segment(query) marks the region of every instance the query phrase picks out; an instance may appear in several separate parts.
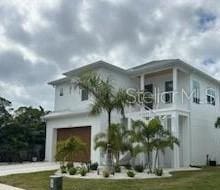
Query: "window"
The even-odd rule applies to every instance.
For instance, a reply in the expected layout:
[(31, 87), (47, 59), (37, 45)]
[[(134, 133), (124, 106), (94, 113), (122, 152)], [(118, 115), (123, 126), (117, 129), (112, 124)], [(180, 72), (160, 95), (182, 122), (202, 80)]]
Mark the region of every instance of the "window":
[(60, 88), (60, 90), (59, 95), (62, 96), (64, 95), (63, 90), (63, 88)]
[(146, 86), (145, 84), (145, 89), (144, 90), (146, 94), (145, 94), (147, 98), (147, 99), (146, 103), (144, 99), (145, 106), (145, 109), (148, 110), (153, 109), (153, 84), (147, 84)]
[(72, 90), (72, 86), (69, 86), (69, 93), (71, 96)]
[(199, 104), (200, 104), (200, 85), (198, 81), (193, 80), (193, 102)]
[(86, 89), (82, 89), (81, 92), (81, 101), (89, 100), (88, 99), (88, 90)]
[(213, 105), (215, 105), (215, 90), (211, 88), (208, 88), (206, 92), (208, 93), (206, 93), (207, 99), (207, 103)]
[(173, 99), (173, 81), (166, 81), (165, 84), (165, 93), (166, 91), (165, 98), (165, 103), (172, 103)]

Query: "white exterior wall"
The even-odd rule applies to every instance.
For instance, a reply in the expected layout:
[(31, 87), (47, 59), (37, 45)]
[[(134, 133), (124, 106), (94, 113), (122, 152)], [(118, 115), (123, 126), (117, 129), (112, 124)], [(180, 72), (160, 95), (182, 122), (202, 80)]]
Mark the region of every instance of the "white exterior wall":
[[(54, 110), (57, 111), (62, 111), (67, 110), (76, 111), (74, 110), (80, 111), (78, 110), (83, 111), (88, 109), (91, 103), (92, 103), (91, 98), (87, 101), (81, 101), (81, 91), (79, 88), (75, 89), (73, 83), (72, 85), (70, 79), (69, 82), (65, 82), (56, 86), (55, 87), (55, 103)], [(135, 82), (132, 80), (126, 75), (121, 73), (117, 73), (110, 70), (108, 70), (104, 68), (101, 68), (95, 71), (97, 72), (95, 73), (100, 74), (101, 77), (110, 79), (114, 88), (118, 89), (119, 88), (124, 88), (135, 87)], [(60, 89), (63, 88), (64, 95), (60, 97)], [(70, 91), (70, 86), (72, 90)]]
[[(214, 124), (218, 116), (220, 116), (219, 89), (219, 85), (213, 81), (210, 81), (202, 76), (195, 73), (186, 73), (178, 70), (177, 75), (177, 91), (181, 94), (178, 94), (176, 104), (161, 104), (155, 109), (163, 109), (165, 110), (171, 108), (178, 109), (189, 110), (190, 114), (186, 121), (180, 120), (181, 126), (186, 126), (190, 130), (178, 129), (183, 136), (184, 148), (187, 152), (187, 153), (183, 155), (184, 160), (179, 160), (185, 167), (189, 162), (193, 165), (202, 165), (206, 164), (206, 154), (209, 154), (211, 159), (216, 159), (219, 164), (220, 162), (220, 129), (215, 129)], [(87, 115), (75, 115), (67, 117), (48, 119), (47, 124), (46, 151), (46, 160), (52, 161), (54, 157), (56, 146), (56, 128), (62, 128), (84, 126), (91, 126), (92, 131), (91, 138), (92, 139), (91, 146), (91, 160), (100, 162), (100, 153), (98, 150), (94, 151), (94, 136), (100, 132), (106, 130), (107, 124), (107, 117), (106, 112), (96, 117), (94, 117)], [(72, 88), (71, 94), (69, 91), (70, 83), (67, 82), (56, 86), (55, 91), (55, 111), (59, 111), (61, 112), (65, 110), (78, 111), (89, 111), (91, 100), (87, 101), (81, 101), (81, 90)], [(192, 87), (192, 79), (196, 79), (200, 84), (201, 95), (200, 100), (206, 99), (205, 92), (204, 90), (208, 87), (216, 88), (216, 105), (198, 104), (193, 103), (185, 99), (182, 105), (182, 89), (183, 89), (190, 94)], [(129, 78), (127, 75), (104, 68), (101, 68), (96, 71), (104, 78), (110, 77), (113, 85), (116, 89), (120, 88), (130, 88), (140, 89), (140, 82), (137, 78)], [(160, 92), (164, 92), (165, 86), (165, 81), (173, 80), (173, 72), (151, 77), (145, 76), (145, 84), (153, 83), (154, 87), (159, 88)], [(112, 122), (120, 122), (120, 114), (116, 112), (112, 112)], [(59, 90), (62, 86), (64, 89), (64, 96), (59, 96)], [(171, 123), (178, 123), (174, 119)], [(175, 153), (174, 158), (179, 156)], [(176, 146), (176, 153), (178, 150)], [(179, 163), (175, 163), (177, 166)]]
[[(95, 117), (90, 115), (75, 115), (57, 118), (52, 118), (47, 120), (46, 152), (46, 156), (45, 160), (49, 161), (53, 161), (56, 150), (57, 128), (79, 127), (86, 126), (91, 126), (91, 141), (92, 139), (91, 146), (91, 160), (95, 162), (96, 161), (100, 162), (100, 150), (94, 150), (94, 139), (95, 135), (106, 130), (107, 126), (107, 113), (103, 113)], [(92, 101), (91, 97), (86, 101), (81, 101), (81, 90), (74, 88), (70, 81), (62, 84), (57, 85), (55, 88), (55, 112), (61, 112), (66, 110), (75, 111), (85, 111), (89, 112)], [(112, 84), (116, 89), (120, 88), (124, 88), (124, 89), (135, 86), (133, 81), (128, 78), (128, 76), (121, 73), (117, 73), (103, 68), (101, 68), (95, 72), (99, 74), (104, 78), (108, 78), (111, 80)], [(112, 114), (112, 122), (120, 122), (121, 115), (115, 111)], [(60, 88), (63, 88), (63, 96), (60, 96)], [(70, 93), (70, 86), (72, 86), (72, 89)]]
[(185, 73), (179, 70), (178, 71), (177, 82), (178, 82), (177, 86), (178, 90), (177, 90), (178, 92), (176, 100), (176, 107), (179, 109), (189, 110), (190, 106), (190, 103), (186, 95), (185, 96), (185, 92), (188, 96), (190, 93), (190, 77), (189, 73)]
[(85, 115), (81, 115), (71, 116), (60, 118), (53, 119), (49, 119), (47, 122), (47, 129), (46, 148), (46, 156), (45, 160), (49, 161), (53, 161), (54, 159), (57, 141), (57, 138), (56, 129), (61, 128), (84, 127), (82, 126), (91, 126), (91, 141), (92, 139), (91, 146), (91, 160), (94, 161), (98, 161), (99, 163), (100, 155), (100, 154), (98, 150), (94, 150), (94, 141), (93, 139), (95, 135), (101, 131), (101, 116), (97, 117), (89, 115)]
[[(206, 164), (206, 155), (209, 154), (211, 159), (216, 159), (217, 162), (220, 163), (220, 129), (216, 129), (214, 126), (218, 116), (220, 116), (219, 92), (219, 84), (204, 78), (200, 76), (195, 74), (191, 74), (191, 83), (190, 85), (192, 90), (192, 81), (195, 80), (200, 83), (200, 100), (204, 102), (200, 104), (193, 103), (191, 99), (191, 115), (190, 119), (191, 135), (191, 164), (196, 165), (202, 165)], [(205, 103), (206, 99), (206, 94), (205, 90), (209, 87), (215, 88), (216, 94), (216, 104), (215, 106)]]

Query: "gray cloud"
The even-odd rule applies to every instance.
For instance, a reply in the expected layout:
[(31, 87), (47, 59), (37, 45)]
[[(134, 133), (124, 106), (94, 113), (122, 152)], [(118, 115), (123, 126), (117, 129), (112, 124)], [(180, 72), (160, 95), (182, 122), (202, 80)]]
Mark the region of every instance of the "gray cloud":
[[(136, 1), (131, 0), (125, 1), (98, 1), (94, 0), (84, 1), (75, 0), (77, 1), (60, 0), (55, 5), (55, 0), (51, 7), (44, 1), (37, 0), (32, 3), (21, 4), (21, 0), (17, 0), (17, 3), (0, 3), (0, 14), (1, 20), (0, 25), (3, 29), (2, 36), (6, 39), (0, 38), (0, 82), (14, 85), (16, 81), (20, 89), (24, 88), (28, 96), (24, 98), (19, 97), (14, 101), (30, 104), (36, 104), (41, 101), (30, 99), (29, 97), (37, 95), (43, 101), (45, 105), (51, 107), (53, 100), (51, 100), (52, 88), (46, 87), (45, 83), (62, 72), (83, 64), (89, 63), (98, 59), (102, 59), (120, 66), (128, 67), (140, 64), (155, 59), (180, 58), (190, 63), (198, 66), (202, 65), (216, 76), (220, 78), (220, 56), (219, 51), (220, 43), (219, 22), (220, 10), (220, 4), (217, 0), (209, 1), (202, 0), (196, 1), (166, 1), (162, 0), (154, 1), (146, 1), (142, 0)], [(36, 60), (34, 61), (30, 53), (34, 54)], [(20, 50), (25, 47), (25, 51)]]

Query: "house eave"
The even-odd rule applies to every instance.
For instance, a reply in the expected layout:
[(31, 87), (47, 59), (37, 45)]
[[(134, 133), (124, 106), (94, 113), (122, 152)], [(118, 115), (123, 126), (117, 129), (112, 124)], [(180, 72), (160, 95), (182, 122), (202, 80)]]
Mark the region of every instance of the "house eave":
[(87, 115), (91, 114), (89, 113), (91, 112), (84, 110), (86, 111), (81, 110), (83, 111), (76, 111), (78, 112), (72, 111), (62, 111), (52, 112), (48, 114), (43, 117), (46, 121), (51, 119), (62, 118), (68, 117), (71, 116)]

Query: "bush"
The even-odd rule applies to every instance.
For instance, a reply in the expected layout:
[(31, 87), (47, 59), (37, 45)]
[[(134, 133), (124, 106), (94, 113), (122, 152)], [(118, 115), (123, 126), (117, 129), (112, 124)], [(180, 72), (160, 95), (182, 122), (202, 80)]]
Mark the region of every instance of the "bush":
[(110, 175), (109, 171), (105, 170), (103, 172), (103, 177), (108, 178)]
[(130, 164), (125, 165), (123, 166), (128, 170), (130, 170), (132, 168)]
[(116, 173), (120, 173), (121, 172), (121, 168), (120, 165), (115, 165), (115, 167), (114, 168)]
[(67, 173), (66, 167), (62, 167), (61, 169), (61, 173)]
[(163, 174), (163, 169), (162, 168), (159, 168), (155, 169), (155, 175), (158, 176), (162, 176)]
[(80, 170), (80, 172), (81, 176), (85, 176), (87, 172), (87, 168), (86, 167), (82, 167)]
[(69, 168), (69, 174), (71, 175), (75, 175), (77, 171), (77, 169), (73, 167), (71, 168)]
[(97, 170), (98, 168), (98, 163), (96, 161), (94, 164), (93, 162), (90, 166), (90, 169), (93, 170)]
[(144, 171), (144, 167), (141, 165), (136, 165), (134, 168), (136, 172), (142, 173)]
[(68, 162), (66, 165), (67, 169), (69, 170), (69, 169), (74, 167), (74, 166), (73, 162)]
[(132, 171), (131, 170), (127, 171), (128, 178), (129, 177), (134, 177), (135, 175), (136, 174)]

